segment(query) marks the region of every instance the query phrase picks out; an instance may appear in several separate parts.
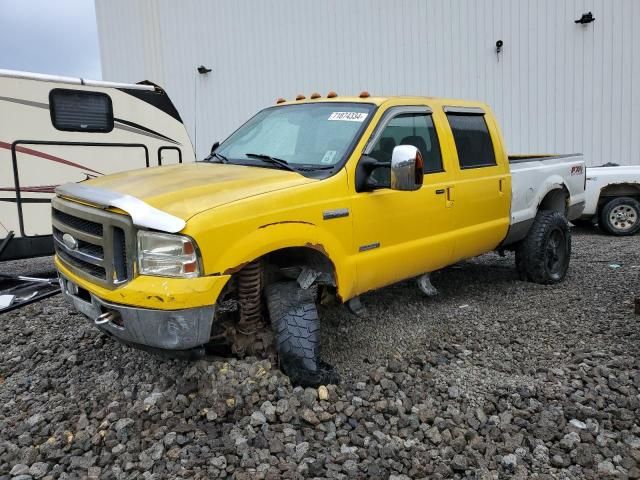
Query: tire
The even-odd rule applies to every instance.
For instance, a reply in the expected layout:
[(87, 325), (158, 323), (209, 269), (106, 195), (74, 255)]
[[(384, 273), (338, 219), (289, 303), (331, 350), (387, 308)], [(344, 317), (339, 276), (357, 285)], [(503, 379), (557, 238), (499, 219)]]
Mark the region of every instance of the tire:
[(296, 282), (280, 282), (269, 285), (265, 290), (267, 305), (276, 337), (276, 346), (279, 356), (280, 367), (289, 377), (293, 384), (305, 387), (315, 387), (319, 385), (338, 382), (338, 377), (333, 368), (320, 359), (320, 324), (315, 301), (315, 288), (305, 290), (301, 289)]
[(540, 284), (556, 284), (564, 280), (569, 264), (571, 252), (571, 236), (567, 219), (561, 213), (547, 210), (538, 212), (526, 238), (522, 240), (516, 249), (516, 267), (521, 279)]
[(629, 197), (617, 197), (609, 201), (600, 209), (599, 216), (599, 225), (602, 230), (609, 234), (619, 236), (628, 236), (633, 235), (640, 230), (640, 202), (633, 198)]

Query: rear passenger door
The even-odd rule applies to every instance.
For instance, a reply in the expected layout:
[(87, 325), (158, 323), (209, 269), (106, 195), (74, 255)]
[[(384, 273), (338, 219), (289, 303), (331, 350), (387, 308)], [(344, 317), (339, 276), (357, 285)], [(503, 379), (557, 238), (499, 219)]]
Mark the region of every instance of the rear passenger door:
[(496, 125), (483, 109), (464, 107), (444, 107), (445, 112), (454, 142), (457, 156), (457, 174), (455, 191), (452, 196), (455, 206), (456, 245), (454, 251), (454, 261), (470, 257), (495, 249), (505, 237), (509, 227), (510, 205), (510, 178), (508, 166)]

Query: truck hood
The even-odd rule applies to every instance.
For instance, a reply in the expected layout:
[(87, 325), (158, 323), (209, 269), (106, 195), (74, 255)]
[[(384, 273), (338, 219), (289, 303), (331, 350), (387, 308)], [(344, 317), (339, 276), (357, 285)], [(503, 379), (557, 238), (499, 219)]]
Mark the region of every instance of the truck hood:
[(149, 168), (125, 172), (92, 179), (81, 184), (90, 187), (95, 187), (135, 197), (160, 210), (175, 216), (185, 221), (203, 211), (246, 198), (317, 181), (289, 171), (248, 166), (199, 162), (187, 164)]

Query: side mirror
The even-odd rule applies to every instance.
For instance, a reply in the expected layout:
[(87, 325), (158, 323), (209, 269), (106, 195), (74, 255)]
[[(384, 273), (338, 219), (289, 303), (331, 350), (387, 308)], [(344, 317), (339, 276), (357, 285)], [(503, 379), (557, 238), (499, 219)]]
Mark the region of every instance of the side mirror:
[(210, 153), (214, 153), (215, 150), (219, 147), (220, 143), (221, 142), (217, 141), (212, 145), (210, 152)]
[(391, 172), (390, 187), (392, 190), (405, 191), (412, 191), (417, 190), (423, 185), (423, 176), (424, 162), (421, 153), (415, 146), (409, 145), (400, 145), (393, 148), (391, 163)]

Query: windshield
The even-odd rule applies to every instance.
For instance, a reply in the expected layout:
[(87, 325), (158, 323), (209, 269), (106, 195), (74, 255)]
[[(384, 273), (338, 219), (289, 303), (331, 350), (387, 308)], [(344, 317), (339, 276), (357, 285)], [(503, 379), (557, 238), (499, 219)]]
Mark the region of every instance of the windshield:
[(340, 164), (353, 147), (353, 144), (370, 118), (375, 107), (371, 104), (338, 102), (291, 105), (268, 108), (258, 113), (223, 142), (215, 151), (216, 157), (232, 163), (255, 164), (264, 162), (265, 166), (276, 167), (272, 159), (282, 160), (293, 169), (317, 170), (329, 170)]

